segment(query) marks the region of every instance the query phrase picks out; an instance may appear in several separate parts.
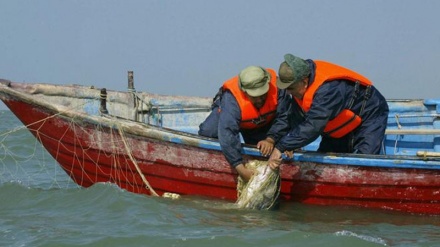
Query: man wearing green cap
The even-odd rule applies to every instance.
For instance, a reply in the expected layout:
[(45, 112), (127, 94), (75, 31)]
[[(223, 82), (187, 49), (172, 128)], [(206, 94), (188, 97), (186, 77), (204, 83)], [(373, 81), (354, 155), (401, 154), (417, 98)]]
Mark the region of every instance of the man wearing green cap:
[(279, 80), (277, 84), (278, 88), (287, 90), (293, 97), (292, 106), (302, 115), (302, 119), (290, 129), (289, 133), (278, 141), (269, 159), (269, 166), (274, 169), (281, 164), (281, 153), (285, 152), (291, 156), (291, 151), (305, 146), (321, 136), (321, 142), (317, 151), (321, 152), (360, 153), (367, 154), (379, 154), (385, 131), (389, 112), (387, 102), (378, 90), (374, 87), (369, 79), (358, 73), (338, 65), (324, 61), (312, 60), (304, 60), (291, 54), (286, 54), (279, 68)]
[(287, 133), (289, 126), (290, 97), (285, 90), (278, 89), (276, 85), (277, 78), (276, 73), (273, 69), (267, 69), (257, 66), (249, 66), (241, 71), (238, 75), (226, 81), (220, 89), (213, 102), (212, 111), (205, 121), (199, 127), (199, 135), (215, 138), (219, 139), (223, 154), (232, 167), (234, 167), (242, 178), (246, 181), (250, 178), (252, 174), (250, 170), (245, 167), (245, 162), (242, 156), (242, 146), (240, 134), (246, 144), (257, 145), (262, 155), (266, 156), (270, 155), (274, 147), (274, 143)]

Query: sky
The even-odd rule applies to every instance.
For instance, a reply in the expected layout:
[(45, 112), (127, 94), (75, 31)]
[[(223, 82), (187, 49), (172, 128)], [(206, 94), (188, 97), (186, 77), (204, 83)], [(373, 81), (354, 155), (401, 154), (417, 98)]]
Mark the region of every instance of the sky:
[[(223, 82), (236, 75), (244, 68), (251, 65), (263, 66), (277, 70), (287, 52), (306, 59), (325, 60), (354, 70), (369, 78), (387, 99), (413, 99), (440, 98), (440, 0), (278, 0), (274, 1), (260, 0), (184, 0), (73, 0), (69, 1), (47, 0), (0, 0), (0, 78), (18, 82), (40, 82), (58, 84), (79, 84), (112, 90), (127, 90), (127, 71), (134, 71), (135, 90), (160, 94), (213, 97)], [(0, 109), (7, 109), (1, 102)]]

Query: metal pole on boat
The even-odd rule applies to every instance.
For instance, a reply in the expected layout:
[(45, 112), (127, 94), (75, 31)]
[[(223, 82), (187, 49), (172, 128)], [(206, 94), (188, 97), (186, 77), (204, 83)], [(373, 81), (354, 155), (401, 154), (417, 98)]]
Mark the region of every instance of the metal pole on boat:
[(136, 99), (135, 91), (136, 93), (136, 91), (134, 87), (134, 75), (133, 71), (128, 71), (128, 92), (130, 93), (131, 97), (131, 102), (129, 102), (129, 105), (132, 109), (133, 107), (133, 120), (138, 121), (138, 114), (137, 109), (138, 105)]
[(134, 86), (134, 78), (133, 71), (128, 71), (128, 90), (131, 91), (135, 91)]
[(100, 92), (100, 112), (103, 114), (108, 114), (108, 111), (106, 107), (106, 101), (107, 95), (106, 88), (102, 88)]

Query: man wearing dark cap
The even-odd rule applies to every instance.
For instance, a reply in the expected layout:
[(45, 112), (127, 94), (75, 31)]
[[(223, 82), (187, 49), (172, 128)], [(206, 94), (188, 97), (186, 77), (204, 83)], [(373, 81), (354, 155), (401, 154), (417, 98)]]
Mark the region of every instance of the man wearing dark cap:
[(304, 60), (291, 54), (286, 54), (279, 68), (279, 80), (277, 84), (278, 88), (287, 90), (294, 98), (292, 105), (302, 114), (303, 119), (290, 129), (289, 133), (278, 141), (269, 159), (269, 166), (274, 169), (278, 167), (281, 162), (281, 154), (286, 151), (290, 157), (293, 150), (306, 146), (320, 136), (322, 139), (317, 151), (321, 152), (358, 153), (367, 154), (379, 154), (386, 129), (389, 109), (386, 100), (372, 84), (370, 80), (362, 75), (343, 67), (329, 62), (314, 60)]
[(235, 168), (240, 176), (246, 181), (250, 179), (252, 172), (245, 167), (245, 162), (242, 156), (242, 146), (240, 134), (246, 144), (257, 145), (262, 155), (266, 156), (270, 155), (274, 147), (274, 143), (287, 133), (289, 126), (289, 110), (291, 99), (285, 90), (278, 89), (276, 85), (277, 78), (276, 73), (273, 69), (267, 69), (257, 66), (249, 66), (241, 71), (238, 75), (226, 81), (220, 89), (213, 102), (212, 111), (205, 121), (199, 127), (199, 135), (215, 138), (218, 138), (224, 155), (231, 166)]

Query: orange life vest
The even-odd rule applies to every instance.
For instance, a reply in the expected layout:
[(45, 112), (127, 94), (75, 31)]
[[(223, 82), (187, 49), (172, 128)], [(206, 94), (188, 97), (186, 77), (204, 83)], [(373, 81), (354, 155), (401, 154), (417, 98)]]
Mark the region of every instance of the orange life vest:
[(240, 128), (247, 129), (251, 129), (258, 128), (264, 126), (268, 124), (275, 118), (278, 101), (277, 102), (278, 96), (276, 82), (276, 72), (272, 69), (265, 69), (270, 75), (269, 89), (266, 100), (263, 106), (258, 110), (251, 102), (246, 95), (244, 91), (240, 88), (238, 76), (236, 76), (230, 79), (223, 84), (223, 90), (229, 90), (233, 95), (237, 101), (241, 111), (241, 117)]
[[(367, 78), (360, 74), (338, 65), (323, 61), (314, 61), (316, 65), (315, 78), (312, 84), (307, 89), (302, 100), (295, 98), (305, 112), (306, 112), (310, 109), (315, 93), (322, 84), (329, 81), (338, 80), (345, 80), (365, 86), (371, 86), (372, 82)], [(344, 136), (349, 133), (361, 124), (362, 120), (361, 118), (349, 109), (343, 109), (337, 116), (328, 122), (324, 130), (324, 134), (334, 138), (339, 138)]]

